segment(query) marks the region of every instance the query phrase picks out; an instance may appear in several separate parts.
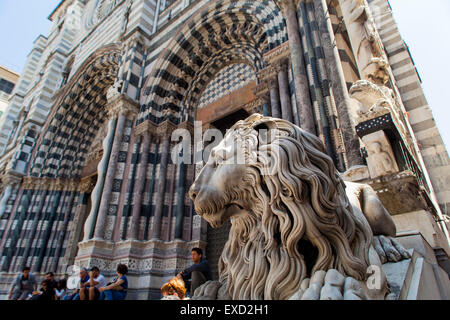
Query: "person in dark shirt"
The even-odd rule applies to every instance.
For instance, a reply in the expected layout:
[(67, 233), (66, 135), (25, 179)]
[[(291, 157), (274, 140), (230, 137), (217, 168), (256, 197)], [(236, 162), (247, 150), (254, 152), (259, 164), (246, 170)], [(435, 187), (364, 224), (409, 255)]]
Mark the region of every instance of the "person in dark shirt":
[(42, 293), (38, 295), (37, 296), (35, 300), (41, 300), (47, 301), (54, 300), (55, 298), (55, 289), (51, 280), (49, 279), (47, 279), (42, 282)]
[(202, 249), (198, 248), (193, 248), (191, 254), (192, 252), (192, 260), (194, 264), (190, 267), (180, 272), (177, 277), (184, 280), (186, 285), (189, 289), (190, 295), (192, 297), (196, 289), (204, 283), (212, 279), (210, 267), (208, 261), (205, 259), (203, 259), (203, 253)]
[[(31, 300), (38, 300), (43, 299), (39, 297), (46, 291), (44, 290), (52, 291), (54, 296), (55, 292), (56, 294), (57, 281), (55, 280), (54, 273), (52, 272), (47, 272), (45, 275), (45, 279), (43, 283), (45, 282), (47, 287), (45, 290), (43, 286), (39, 291), (37, 291), (33, 292), (33, 297), (32, 295)], [(45, 297), (44, 300), (46, 299)]]

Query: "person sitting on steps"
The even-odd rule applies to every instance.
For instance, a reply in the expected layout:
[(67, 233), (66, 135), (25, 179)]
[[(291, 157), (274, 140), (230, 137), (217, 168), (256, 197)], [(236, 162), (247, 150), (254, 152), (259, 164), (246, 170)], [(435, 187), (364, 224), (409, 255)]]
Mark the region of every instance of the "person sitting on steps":
[(105, 287), (98, 289), (100, 293), (104, 293), (106, 300), (123, 300), (126, 298), (128, 286), (128, 281), (126, 275), (128, 272), (128, 267), (122, 263), (117, 266), (117, 277), (113, 281), (113, 282), (109, 284)]
[(207, 260), (203, 258), (203, 253), (202, 249), (198, 248), (193, 248), (191, 252), (192, 254), (192, 260), (194, 264), (190, 267), (180, 272), (177, 276), (179, 279), (183, 279), (189, 289), (190, 297), (193, 296), (196, 289), (207, 281), (212, 280), (211, 272), (209, 264)]

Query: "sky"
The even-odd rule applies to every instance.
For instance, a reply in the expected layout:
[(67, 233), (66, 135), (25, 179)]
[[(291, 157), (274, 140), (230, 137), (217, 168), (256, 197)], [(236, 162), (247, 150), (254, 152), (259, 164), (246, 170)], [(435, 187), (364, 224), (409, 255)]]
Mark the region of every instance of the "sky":
[[(450, 146), (450, 114), (450, 87), (447, 87), (447, 77), (450, 73), (450, 63), (448, 59), (450, 55), (450, 0), (390, 0), (391, 7), (402, 36), (409, 47), (419, 73), (426, 96), (445, 144)], [(0, 38), (0, 64), (17, 72), (21, 73), (34, 41), (41, 34), (47, 36), (51, 27), (51, 23), (47, 18), (61, 0), (0, 0), (0, 30), (4, 30)]]

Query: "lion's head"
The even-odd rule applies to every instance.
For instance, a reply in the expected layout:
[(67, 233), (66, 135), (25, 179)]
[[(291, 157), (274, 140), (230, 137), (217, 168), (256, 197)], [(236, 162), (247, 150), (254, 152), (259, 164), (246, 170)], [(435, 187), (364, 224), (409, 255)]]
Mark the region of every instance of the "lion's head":
[(226, 284), (229, 295), (234, 299), (287, 299), (299, 289), (301, 281), (316, 271), (334, 269), (362, 281), (369, 263), (368, 254), (373, 235), (368, 225), (354, 217), (341, 180), (330, 157), (326, 155), (322, 144), (319, 139), (287, 121), (254, 114), (245, 120), (235, 124), (220, 143), (212, 151), (209, 159), (189, 191), (195, 206), (195, 211), (214, 227), (222, 225), (227, 219), (231, 219), (232, 227), (219, 264), (220, 281)]

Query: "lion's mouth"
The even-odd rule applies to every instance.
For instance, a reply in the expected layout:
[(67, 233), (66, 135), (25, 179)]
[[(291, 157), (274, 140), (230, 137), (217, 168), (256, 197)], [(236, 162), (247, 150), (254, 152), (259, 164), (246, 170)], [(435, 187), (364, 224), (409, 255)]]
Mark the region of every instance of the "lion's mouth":
[(245, 208), (241, 204), (237, 203), (229, 203), (220, 209), (213, 211), (209, 211), (207, 212), (196, 208), (196, 212), (204, 219), (209, 223), (212, 228), (218, 228), (222, 226), (227, 220), (233, 216), (246, 212)]

